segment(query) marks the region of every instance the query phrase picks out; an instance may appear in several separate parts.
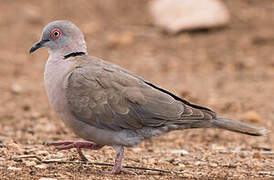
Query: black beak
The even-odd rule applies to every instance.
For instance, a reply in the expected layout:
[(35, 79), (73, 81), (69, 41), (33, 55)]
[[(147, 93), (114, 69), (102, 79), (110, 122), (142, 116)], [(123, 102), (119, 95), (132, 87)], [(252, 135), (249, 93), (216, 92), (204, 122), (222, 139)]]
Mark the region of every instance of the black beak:
[(42, 40), (44, 39), (41, 40), (34, 45), (30, 50), (29, 52), (30, 54), (40, 48), (44, 46), (42, 45), (49, 41), (50, 40)]

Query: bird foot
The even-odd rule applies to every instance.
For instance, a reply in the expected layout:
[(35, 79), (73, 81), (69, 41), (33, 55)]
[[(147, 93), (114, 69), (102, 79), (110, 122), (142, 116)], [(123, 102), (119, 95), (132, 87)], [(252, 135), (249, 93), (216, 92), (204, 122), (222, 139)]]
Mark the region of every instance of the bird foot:
[(46, 142), (45, 145), (50, 146), (54, 146), (59, 150), (65, 150), (67, 149), (76, 148), (79, 155), (82, 161), (87, 162), (88, 160), (84, 155), (81, 150), (82, 149), (88, 149), (97, 150), (103, 147), (102, 145), (98, 145), (92, 142), (84, 141), (58, 141), (56, 142)]
[(115, 161), (113, 168), (110, 172), (106, 172), (105, 174), (107, 174), (111, 175), (125, 173), (125, 174), (138, 175), (135, 173), (130, 171), (123, 168), (122, 166), (122, 162), (124, 151), (124, 147), (120, 146), (113, 146), (113, 148), (114, 148), (116, 152), (116, 156)]

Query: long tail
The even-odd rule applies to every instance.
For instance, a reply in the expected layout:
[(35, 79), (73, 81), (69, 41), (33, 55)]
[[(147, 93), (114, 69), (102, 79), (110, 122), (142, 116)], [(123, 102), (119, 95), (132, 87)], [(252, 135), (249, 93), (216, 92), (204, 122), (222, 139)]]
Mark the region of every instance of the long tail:
[(238, 121), (222, 118), (217, 118), (212, 121), (212, 123), (213, 127), (222, 129), (226, 129), (227, 130), (236, 132), (250, 135), (255, 136), (261, 136), (267, 134), (269, 131), (265, 129), (258, 128), (244, 123)]

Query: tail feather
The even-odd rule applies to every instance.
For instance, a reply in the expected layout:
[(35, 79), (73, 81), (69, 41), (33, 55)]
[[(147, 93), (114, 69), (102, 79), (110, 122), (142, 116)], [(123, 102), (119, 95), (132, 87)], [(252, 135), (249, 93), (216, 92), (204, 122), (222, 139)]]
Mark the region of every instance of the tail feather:
[(269, 131), (265, 129), (258, 128), (244, 123), (238, 121), (222, 118), (217, 118), (212, 121), (212, 123), (213, 127), (222, 129), (226, 129), (227, 130), (236, 132), (250, 135), (255, 136), (261, 136), (267, 134)]

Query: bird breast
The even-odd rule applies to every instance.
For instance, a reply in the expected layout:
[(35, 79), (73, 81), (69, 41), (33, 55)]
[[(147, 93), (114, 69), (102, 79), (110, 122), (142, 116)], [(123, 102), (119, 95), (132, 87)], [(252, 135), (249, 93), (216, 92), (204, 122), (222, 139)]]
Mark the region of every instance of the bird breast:
[(55, 61), (53, 61), (49, 59), (47, 62), (44, 74), (45, 86), (49, 101), (54, 110), (58, 113), (64, 112), (66, 109), (65, 91), (64, 87), (65, 79), (71, 68), (73, 64), (69, 61), (66, 61), (62, 59)]

